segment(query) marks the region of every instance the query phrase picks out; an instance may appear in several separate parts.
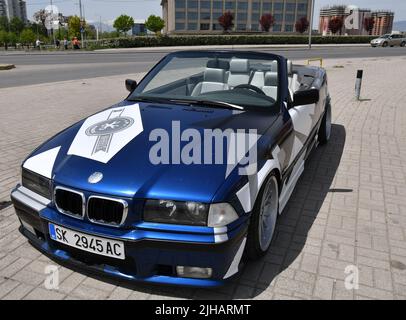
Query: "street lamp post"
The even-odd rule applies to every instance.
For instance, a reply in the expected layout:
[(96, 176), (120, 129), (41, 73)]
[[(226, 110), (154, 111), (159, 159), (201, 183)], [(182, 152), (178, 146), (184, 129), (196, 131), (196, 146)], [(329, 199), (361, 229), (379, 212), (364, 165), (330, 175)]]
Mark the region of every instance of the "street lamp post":
[(314, 9), (314, 4), (315, 0), (311, 0), (311, 13), (310, 17), (309, 34), (309, 51), (312, 47), (312, 31), (313, 25)]
[(101, 36), (102, 29), (101, 28), (101, 16), (97, 15), (96, 15), (99, 19), (99, 24), (97, 28), (96, 29), (97, 34), (95, 35), (97, 35), (97, 39), (95, 40), (99, 41), (99, 36)]
[(53, 4), (53, 0), (50, 0), (51, 10), (51, 33), (52, 33), (54, 48), (56, 45), (56, 43), (53, 25), (54, 23), (53, 17), (54, 19)]
[(82, 20), (83, 22), (82, 18), (83, 20), (82, 11), (82, 4), (81, 0), (79, 0), (80, 14), (80, 26), (81, 42), (82, 46), (84, 46), (83, 39), (83, 31)]

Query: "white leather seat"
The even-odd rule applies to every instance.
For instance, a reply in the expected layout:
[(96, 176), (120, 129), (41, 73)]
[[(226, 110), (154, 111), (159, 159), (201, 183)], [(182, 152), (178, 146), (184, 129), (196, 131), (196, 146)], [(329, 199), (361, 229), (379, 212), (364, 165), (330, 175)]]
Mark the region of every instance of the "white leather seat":
[(264, 71), (255, 71), (252, 77), (250, 84), (259, 88), (261, 88), (265, 85), (264, 76)]
[(275, 100), (277, 99), (278, 87), (278, 73), (276, 72), (269, 71), (265, 73), (264, 81), (265, 85), (262, 88), (262, 89), (266, 95), (274, 99)]
[(287, 60), (287, 71), (288, 77), (291, 77), (293, 74), (293, 64), (291, 60)]
[(230, 70), (228, 74), (228, 77), (227, 81), (228, 85), (232, 88), (239, 85), (244, 84), (249, 84), (250, 80), (250, 69), (249, 60), (247, 59), (240, 59), (234, 58), (230, 60)]
[(287, 68), (288, 80), (288, 84), (289, 92), (292, 100), (293, 102), (293, 97), (295, 92), (299, 89), (300, 85), (300, 84), (298, 80), (298, 75), (293, 72), (293, 64), (291, 60), (287, 60)]
[(226, 90), (230, 87), (225, 83), (226, 73), (225, 69), (206, 68), (204, 72), (203, 78), (203, 82), (198, 83), (191, 93), (191, 96), (197, 96), (203, 93), (213, 91), (217, 91)]
[(274, 72), (278, 73), (278, 62), (279, 61), (275, 60), (271, 63), (271, 71)]
[[(268, 72), (266, 71), (260, 70), (256, 70), (253, 74), (252, 78), (251, 79), (250, 84), (255, 86), (259, 88), (262, 88), (264, 85), (265, 87), (265, 72)], [(275, 59), (275, 61), (272, 61), (272, 63), (266, 63), (267, 69), (270, 65), (270, 71), (275, 73), (278, 74), (278, 63)]]

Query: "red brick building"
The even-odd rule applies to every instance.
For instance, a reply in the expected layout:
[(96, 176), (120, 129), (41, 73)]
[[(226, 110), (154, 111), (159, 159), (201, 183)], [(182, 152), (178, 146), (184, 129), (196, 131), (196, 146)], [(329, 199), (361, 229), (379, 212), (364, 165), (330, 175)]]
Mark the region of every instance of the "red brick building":
[(375, 24), (372, 33), (374, 35), (379, 35), (391, 33), (393, 28), (394, 17), (394, 13), (389, 11), (377, 11), (372, 13), (372, 15), (375, 21)]
[(368, 17), (373, 17), (375, 20), (375, 25), (371, 35), (380, 35), (392, 32), (394, 16), (394, 13), (389, 11), (372, 11), (369, 9), (362, 9), (355, 6), (337, 5), (322, 8), (320, 12), (319, 27), (319, 33), (325, 36), (333, 34), (329, 28), (329, 22), (334, 18), (341, 18), (345, 22), (341, 30), (336, 34), (345, 35), (368, 35), (368, 33), (364, 27), (364, 20)]

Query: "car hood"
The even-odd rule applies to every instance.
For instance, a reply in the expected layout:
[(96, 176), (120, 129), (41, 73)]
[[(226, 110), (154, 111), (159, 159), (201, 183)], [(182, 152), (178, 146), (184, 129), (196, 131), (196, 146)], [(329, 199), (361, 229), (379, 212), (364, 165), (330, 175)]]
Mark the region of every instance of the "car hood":
[[(176, 134), (177, 130), (182, 133), (186, 129), (196, 129), (203, 138), (205, 129), (256, 129), (259, 141), (265, 136), (268, 129), (276, 119), (277, 114), (254, 111), (243, 111), (227, 109), (179, 105), (124, 101), (119, 104), (104, 110), (79, 122), (50, 139), (31, 154), (23, 165), (28, 169), (53, 178), (55, 184), (96, 193), (131, 198), (160, 198), (178, 200), (192, 199), (196, 201), (209, 202), (226, 179), (235, 176), (236, 169), (230, 171), (226, 164), (186, 164), (181, 161), (177, 165), (177, 155), (190, 140), (182, 141), (177, 148), (176, 143), (180, 138), (172, 139), (171, 135)], [(151, 155), (163, 153), (151, 153), (151, 149), (156, 151), (157, 145), (165, 136), (168, 132), (170, 164), (154, 164)], [(96, 172), (102, 173), (103, 178), (96, 183), (89, 182), (89, 177)], [(223, 156), (227, 156), (227, 144), (223, 142)], [(201, 162), (204, 162), (202, 150)]]

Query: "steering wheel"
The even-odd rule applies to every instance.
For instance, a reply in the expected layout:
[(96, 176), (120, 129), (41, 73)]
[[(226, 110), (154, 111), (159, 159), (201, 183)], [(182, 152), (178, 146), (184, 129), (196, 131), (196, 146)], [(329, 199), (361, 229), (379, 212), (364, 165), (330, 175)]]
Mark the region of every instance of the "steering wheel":
[(233, 90), (238, 89), (245, 89), (253, 91), (259, 94), (266, 95), (261, 89), (253, 85), (249, 84), (241, 84), (234, 87)]

